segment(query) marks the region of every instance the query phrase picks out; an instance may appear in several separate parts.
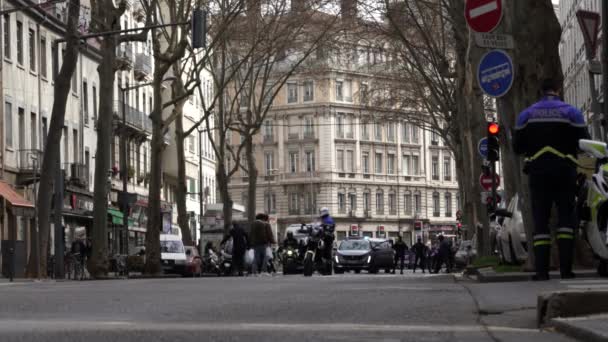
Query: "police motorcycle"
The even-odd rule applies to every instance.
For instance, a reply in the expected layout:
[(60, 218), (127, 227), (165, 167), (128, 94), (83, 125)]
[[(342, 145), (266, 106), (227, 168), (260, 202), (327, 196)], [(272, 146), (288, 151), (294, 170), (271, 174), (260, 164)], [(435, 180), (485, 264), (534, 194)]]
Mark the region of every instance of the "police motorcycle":
[(282, 250), (281, 260), (283, 267), (283, 274), (293, 274), (298, 273), (298, 269), (300, 268), (301, 264), (299, 257), (299, 253), (298, 249), (292, 246), (288, 246)]
[(333, 266), (332, 261), (333, 239), (334, 239), (332, 227), (328, 227), (318, 223), (311, 225), (303, 225), (301, 232), (307, 233), (308, 235), (305, 252), (303, 258), (303, 272), (304, 276), (312, 276), (312, 275), (316, 269), (321, 275), (331, 275)]
[(579, 188), (577, 208), (580, 220), (579, 225), (585, 233), (586, 239), (591, 247), (594, 254), (600, 261), (597, 272), (601, 276), (608, 276), (608, 242), (607, 238), (608, 222), (608, 148), (606, 143), (597, 141), (583, 139), (579, 141), (579, 148), (587, 154), (596, 160), (593, 174), (590, 179), (579, 178)]

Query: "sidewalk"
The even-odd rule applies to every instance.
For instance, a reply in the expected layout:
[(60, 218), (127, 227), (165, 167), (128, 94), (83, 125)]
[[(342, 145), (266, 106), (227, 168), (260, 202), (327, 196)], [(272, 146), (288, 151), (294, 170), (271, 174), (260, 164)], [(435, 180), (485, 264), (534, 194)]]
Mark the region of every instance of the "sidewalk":
[(576, 339), (587, 342), (608, 342), (608, 315), (594, 315), (596, 316), (591, 316), (571, 318), (557, 318), (552, 320), (552, 324), (557, 331)]
[[(557, 292), (590, 293), (601, 291), (608, 291), (608, 279), (592, 278), (580, 278), (569, 280), (562, 280), (555, 276), (552, 280), (544, 282), (520, 281), (479, 283), (463, 278), (459, 281), (469, 291), (476, 302), (482, 322), (488, 325), (507, 325), (511, 327), (526, 329), (538, 329), (538, 297), (542, 294)], [(578, 340), (588, 342), (603, 341), (608, 342), (608, 315), (602, 315), (580, 318), (554, 318), (542, 328), (547, 329), (555, 329), (561, 333)], [(584, 312), (585, 307), (575, 307)]]

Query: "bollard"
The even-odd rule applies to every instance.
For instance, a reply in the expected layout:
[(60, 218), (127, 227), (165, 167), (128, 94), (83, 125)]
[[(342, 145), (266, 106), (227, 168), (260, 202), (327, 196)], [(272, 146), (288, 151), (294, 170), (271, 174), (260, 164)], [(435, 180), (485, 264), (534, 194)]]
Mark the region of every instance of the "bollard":
[(12, 246), (9, 250), (10, 257), (9, 274), (9, 278), (10, 282), (13, 282), (15, 265), (14, 250), (14, 249)]

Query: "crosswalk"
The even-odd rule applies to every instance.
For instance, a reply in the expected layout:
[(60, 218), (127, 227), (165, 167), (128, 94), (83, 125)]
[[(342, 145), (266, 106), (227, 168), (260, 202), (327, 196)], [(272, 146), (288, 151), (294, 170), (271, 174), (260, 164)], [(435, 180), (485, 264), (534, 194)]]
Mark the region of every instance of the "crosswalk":
[(562, 285), (569, 289), (576, 290), (608, 290), (608, 279), (575, 279), (571, 280), (565, 280), (559, 281)]

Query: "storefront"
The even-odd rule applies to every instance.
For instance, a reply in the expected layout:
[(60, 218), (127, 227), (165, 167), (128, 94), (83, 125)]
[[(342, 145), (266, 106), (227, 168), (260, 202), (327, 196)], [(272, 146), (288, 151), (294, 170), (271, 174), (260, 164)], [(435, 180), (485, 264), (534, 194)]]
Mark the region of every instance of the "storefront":
[(93, 222), (93, 199), (92, 194), (86, 191), (68, 188), (65, 192), (64, 198), (63, 215), (65, 234), (65, 242), (68, 249), (73, 240), (83, 240), (89, 237)]
[(27, 200), (13, 189), (8, 183), (0, 181), (0, 213), (1, 233), (2, 239), (0, 245), (0, 249), (2, 273), (6, 278), (12, 268), (15, 277), (23, 277), (25, 273), (25, 269), (27, 261), (27, 253), (26, 236), (35, 213), (33, 204)]

